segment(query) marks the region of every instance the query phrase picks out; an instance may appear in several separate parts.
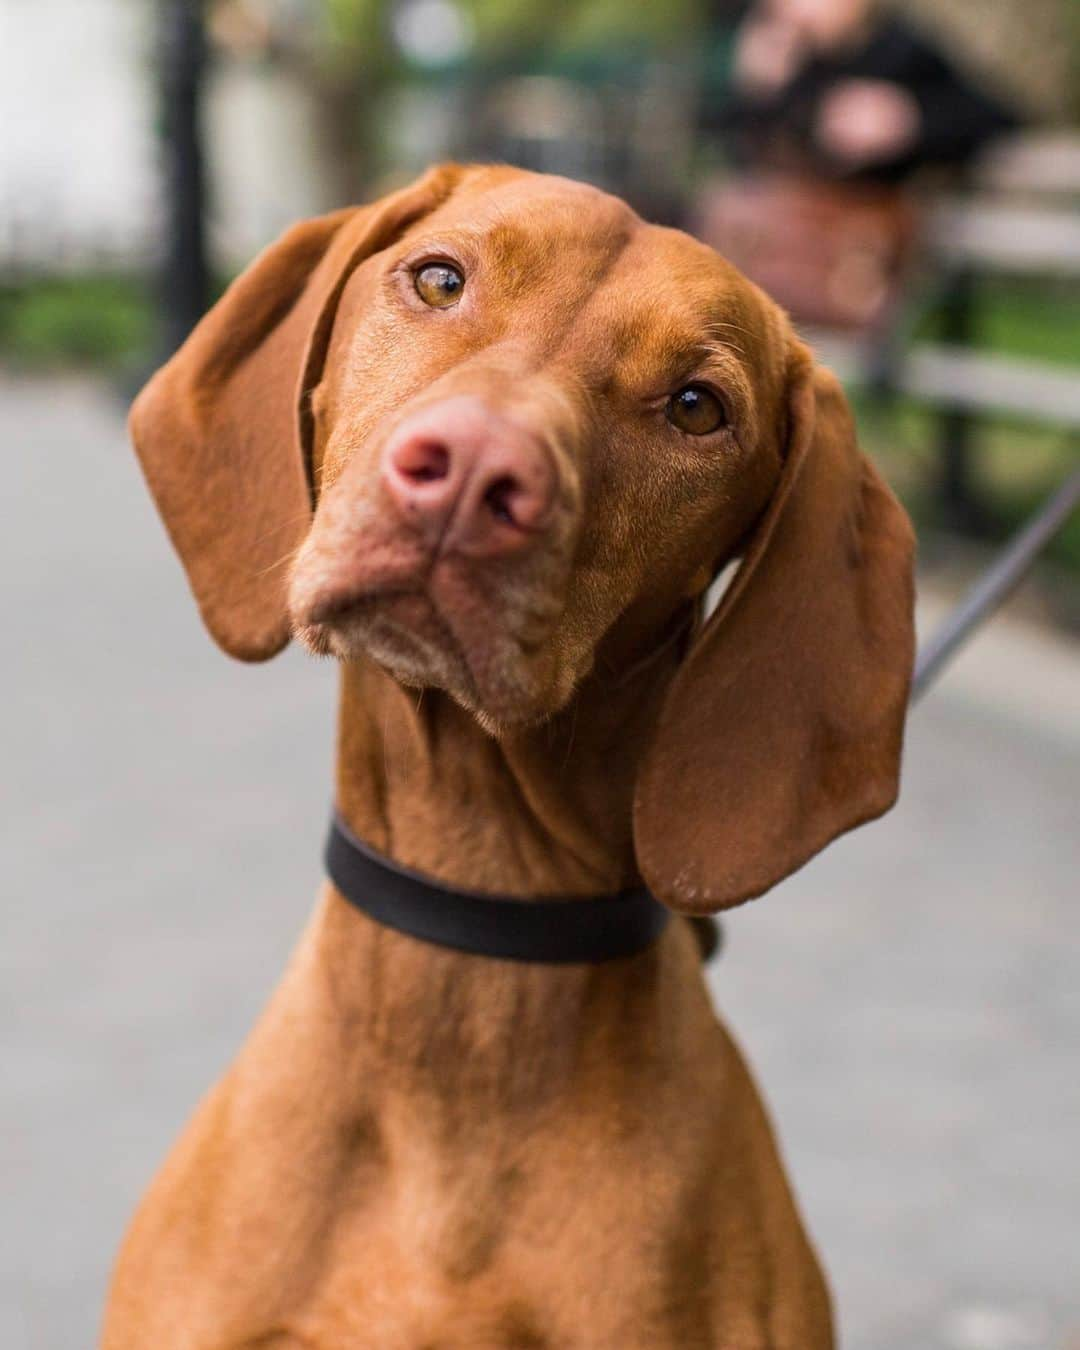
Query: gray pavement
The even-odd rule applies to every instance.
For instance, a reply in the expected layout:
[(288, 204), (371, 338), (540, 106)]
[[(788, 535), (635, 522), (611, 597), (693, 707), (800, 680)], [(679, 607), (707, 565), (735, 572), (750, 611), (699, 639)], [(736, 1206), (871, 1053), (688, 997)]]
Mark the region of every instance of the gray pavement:
[[(0, 585), (6, 643), (0, 716), (0, 896), (0, 1344), (7, 1350), (69, 1350), (92, 1345), (110, 1259), (139, 1191), (196, 1098), (229, 1059), (275, 980), (313, 899), (329, 784), (334, 675), (291, 652), (265, 668), (244, 668), (220, 658), (203, 634), (129, 456), (117, 407), (92, 383), (0, 380), (0, 433), (6, 459)], [(834, 1280), (846, 1345), (853, 1350), (1080, 1350), (1080, 656), (1075, 647), (1001, 621), (912, 718), (902, 804), (888, 819), (841, 842), (766, 899), (728, 918), (728, 949), (711, 976), (717, 1001), (748, 1053), (772, 1105), (797, 1188)]]

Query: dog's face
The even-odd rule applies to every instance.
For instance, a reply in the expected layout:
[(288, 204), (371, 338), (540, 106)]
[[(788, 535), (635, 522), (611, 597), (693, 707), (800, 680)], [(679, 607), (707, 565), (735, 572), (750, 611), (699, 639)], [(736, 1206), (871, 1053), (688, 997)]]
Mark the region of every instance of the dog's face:
[(698, 794), (704, 791), (722, 815), (726, 792), (740, 794), (729, 828), (763, 836), (750, 862), (713, 877), (725, 839), (668, 881), (686, 908), (711, 908), (755, 892), (798, 857), (892, 802), (911, 654), (910, 536), (901, 511), (858, 451), (842, 394), (814, 365), (777, 308), (713, 251), (679, 232), (647, 226), (621, 202), (584, 185), (510, 169), (444, 167), (383, 202), (300, 225), (258, 259), (139, 398), (131, 420), (137, 447), (210, 629), (229, 652), (259, 660), (295, 634), (315, 653), (372, 658), (404, 684), (444, 689), (497, 735), (553, 715), (598, 662), (614, 674), (663, 647), (722, 563), (743, 556), (737, 576), (673, 684), (639, 783), (639, 855), (648, 877), (653, 855), (700, 851)]
[(546, 716), (562, 706), (593, 662), (598, 642), (627, 614), (636, 640), (659, 631), (683, 598), (700, 588), (760, 511), (781, 469), (776, 424), (790, 340), (772, 305), (711, 250), (683, 234), (645, 225), (622, 202), (566, 180), (497, 171), (479, 172), (444, 204), (354, 271), (341, 298), (321, 382), (313, 392), (317, 508), (292, 572), (289, 607), (297, 633), (309, 649), (348, 658), (367, 652), (404, 683), (443, 687), (490, 725), (503, 726)]

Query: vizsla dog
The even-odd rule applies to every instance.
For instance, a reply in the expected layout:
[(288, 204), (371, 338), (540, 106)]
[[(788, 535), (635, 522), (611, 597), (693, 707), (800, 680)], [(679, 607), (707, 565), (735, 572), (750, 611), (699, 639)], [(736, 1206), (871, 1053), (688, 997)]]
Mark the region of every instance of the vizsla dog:
[[(711, 250), (590, 187), (506, 168), (444, 166), (379, 202), (300, 224), (256, 259), (136, 401), (131, 426), (143, 467), (210, 631), (228, 653), (262, 661), (291, 638), (342, 663), (337, 808), (353, 836), (448, 897), (464, 892), (572, 908), (644, 885), (677, 915), (702, 916), (761, 894), (842, 833), (894, 803), (912, 653), (912, 537), (906, 517), (858, 447), (844, 399), (774, 305)], [(678, 916), (636, 954), (579, 962), (493, 958), (404, 934), (327, 886), (279, 988), (233, 1067), (202, 1104), (140, 1206), (118, 1260), (104, 1332), (105, 1350), (817, 1350), (833, 1346), (829, 1298), (753, 1082), (707, 999), (694, 926)], [(703, 619), (705, 588), (738, 559), (717, 610)]]

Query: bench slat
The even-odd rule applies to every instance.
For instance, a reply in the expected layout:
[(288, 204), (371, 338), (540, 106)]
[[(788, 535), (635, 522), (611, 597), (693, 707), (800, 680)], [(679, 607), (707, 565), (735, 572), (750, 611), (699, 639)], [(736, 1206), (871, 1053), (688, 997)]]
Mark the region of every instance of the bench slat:
[(928, 231), (928, 240), (932, 254), (949, 262), (1004, 270), (1010, 272), (1031, 272), (1080, 276), (1080, 214), (1075, 211), (1007, 205), (977, 199), (962, 203), (943, 203), (932, 211)]
[[(941, 344), (920, 343), (905, 354), (891, 381), (896, 391), (935, 405), (983, 413), (997, 412), (1080, 429), (1080, 375), (1070, 368), (1055, 369), (1044, 364)], [(821, 332), (803, 332), (818, 360), (831, 369), (844, 384), (865, 385), (868, 374), (859, 344), (848, 338)]]
[(934, 344), (920, 344), (908, 353), (899, 371), (898, 384), (900, 391), (934, 403), (977, 411), (998, 411), (1080, 428), (1080, 377), (1070, 369), (1055, 370), (1039, 364)]

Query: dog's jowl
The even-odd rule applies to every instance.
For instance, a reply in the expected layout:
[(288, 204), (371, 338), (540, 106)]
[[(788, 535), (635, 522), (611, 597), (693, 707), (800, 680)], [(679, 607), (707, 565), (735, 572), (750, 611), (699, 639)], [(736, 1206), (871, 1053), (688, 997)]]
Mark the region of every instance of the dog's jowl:
[[(291, 639), (340, 663), (342, 690), (331, 879), (275, 994), (234, 1064), (197, 1110), (136, 1212), (116, 1268), (102, 1343), (110, 1350), (825, 1350), (833, 1344), (828, 1294), (752, 1080), (707, 999), (691, 917), (758, 897), (837, 836), (893, 804), (912, 655), (911, 528), (857, 443), (844, 398), (774, 305), (711, 250), (587, 186), (510, 169), (443, 166), (384, 200), (298, 225), (256, 259), (136, 400), (131, 423), (136, 450), (209, 631), (226, 651), (250, 661), (271, 657)], [(718, 609), (703, 619), (703, 596), (719, 569), (739, 561)]]

